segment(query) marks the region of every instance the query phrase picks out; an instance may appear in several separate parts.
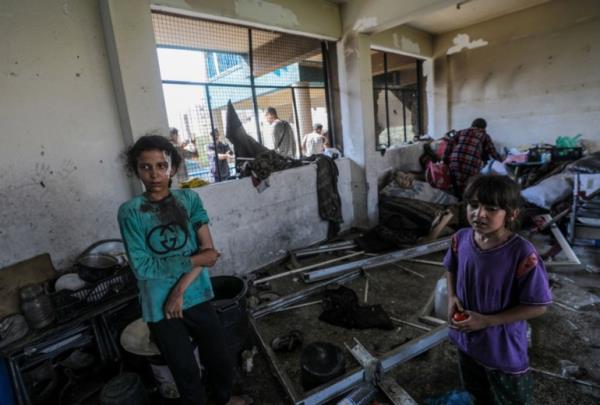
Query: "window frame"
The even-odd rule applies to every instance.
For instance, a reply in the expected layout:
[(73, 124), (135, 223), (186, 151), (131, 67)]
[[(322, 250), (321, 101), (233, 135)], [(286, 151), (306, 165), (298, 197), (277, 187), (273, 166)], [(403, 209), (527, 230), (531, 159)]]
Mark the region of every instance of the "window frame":
[[(334, 105), (331, 94), (331, 72), (329, 51), (336, 48), (328, 46), (329, 40), (312, 36), (254, 27), (250, 25), (239, 24), (206, 18), (195, 17), (156, 10), (152, 10), (152, 14), (160, 14), (178, 18), (209, 22), (215, 24), (238, 27), (247, 30), (248, 36), (248, 62), (250, 71), (249, 84), (235, 83), (216, 83), (212, 82), (223, 74), (236, 69), (238, 64), (221, 71), (218, 61), (218, 54), (235, 54), (239, 56), (239, 52), (222, 52), (192, 47), (161, 44), (155, 41), (156, 49), (173, 49), (204, 52), (206, 65), (207, 81), (169, 80), (164, 80), (161, 75), (161, 85), (202, 86), (204, 91), (209, 115), (211, 132), (216, 129), (211, 104), (210, 88), (221, 87), (246, 88), (250, 89), (256, 127), (258, 142), (264, 145), (258, 99), (263, 94), (257, 94), (257, 89), (274, 89), (274, 91), (290, 89), (296, 134), (300, 158), (304, 156), (301, 146), (301, 140), (302, 136), (296, 103), (296, 89), (320, 90), (324, 91), (329, 139), (332, 147), (337, 147), (335, 128), (333, 124)], [(309, 38), (320, 42), (322, 64), (321, 69), (324, 83), (317, 85), (289, 85), (285, 86), (267, 84), (263, 85), (255, 83), (254, 68), (254, 51), (252, 41), (252, 31), (271, 31), (286, 35)], [(212, 59), (216, 74), (210, 78), (209, 74), (208, 59), (209, 54)], [(215, 182), (222, 181), (216, 171)], [(218, 159), (215, 153), (215, 165)]]
[[(405, 93), (409, 92), (416, 94), (416, 116), (417, 130), (413, 131), (417, 138), (424, 134), (423, 115), (424, 110), (422, 93), (423, 93), (423, 63), (426, 61), (413, 55), (404, 54), (400, 52), (393, 52), (373, 47), (371, 51), (378, 52), (383, 55), (383, 63), (384, 67), (383, 76), (383, 87), (376, 86), (373, 73), (371, 71), (372, 85), (374, 95), (373, 100), (373, 110), (375, 114), (377, 104), (375, 98), (376, 91), (384, 90), (385, 116), (385, 129), (387, 136), (387, 146), (382, 146), (379, 142), (379, 135), (377, 132), (377, 118), (375, 115), (375, 151), (383, 151), (392, 147), (400, 146), (409, 144), (412, 141), (408, 139), (407, 132)], [(390, 88), (389, 84), (388, 55), (391, 54), (400, 55), (414, 59), (416, 75), (416, 89), (412, 90), (397, 88)], [(391, 91), (400, 92), (403, 110), (402, 112), (403, 132), (403, 143), (399, 144), (392, 144), (390, 130), (390, 110), (388, 94)]]

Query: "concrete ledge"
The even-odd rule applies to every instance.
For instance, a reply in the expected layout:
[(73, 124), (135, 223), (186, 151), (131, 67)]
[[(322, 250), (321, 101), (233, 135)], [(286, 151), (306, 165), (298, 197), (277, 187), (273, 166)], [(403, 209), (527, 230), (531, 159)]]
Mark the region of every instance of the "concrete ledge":
[[(316, 164), (310, 164), (305, 166), (274, 173), (270, 177), (270, 187), (261, 193), (254, 188), (250, 178), (230, 181), (209, 185), (195, 190), (200, 196), (211, 220), (210, 227), (216, 248), (223, 254), (211, 274), (241, 274), (249, 272), (285, 257), (288, 250), (298, 248), (325, 240), (329, 223), (319, 218), (316, 183)], [(339, 172), (338, 188), (342, 201), (342, 210), (344, 218), (343, 230), (351, 228), (354, 221), (349, 159), (338, 159), (337, 164)]]

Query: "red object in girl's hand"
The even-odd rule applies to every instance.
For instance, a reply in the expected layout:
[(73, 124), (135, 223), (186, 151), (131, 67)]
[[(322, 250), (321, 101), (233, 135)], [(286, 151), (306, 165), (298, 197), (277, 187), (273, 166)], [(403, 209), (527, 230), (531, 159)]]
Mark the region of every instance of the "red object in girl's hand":
[(453, 314), (452, 319), (457, 322), (463, 321), (467, 319), (468, 319), (469, 315), (465, 312), (462, 312), (458, 311)]

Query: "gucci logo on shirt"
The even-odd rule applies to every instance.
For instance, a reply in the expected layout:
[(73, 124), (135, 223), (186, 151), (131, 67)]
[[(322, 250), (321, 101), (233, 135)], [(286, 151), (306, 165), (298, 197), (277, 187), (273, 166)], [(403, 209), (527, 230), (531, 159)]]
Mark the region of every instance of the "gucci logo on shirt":
[(188, 238), (187, 233), (178, 223), (171, 223), (166, 225), (159, 225), (155, 227), (147, 234), (146, 241), (149, 248), (156, 254), (164, 254), (181, 249), (186, 245)]

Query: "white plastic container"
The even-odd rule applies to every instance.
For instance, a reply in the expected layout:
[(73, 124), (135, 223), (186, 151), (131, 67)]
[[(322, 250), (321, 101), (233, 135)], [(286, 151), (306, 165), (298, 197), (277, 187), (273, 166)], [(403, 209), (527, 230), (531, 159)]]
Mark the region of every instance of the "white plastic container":
[(445, 277), (443, 277), (438, 280), (435, 288), (434, 303), (434, 313), (435, 317), (444, 320), (446, 320), (448, 316), (447, 313), (448, 302), (447, 295), (447, 281)]

